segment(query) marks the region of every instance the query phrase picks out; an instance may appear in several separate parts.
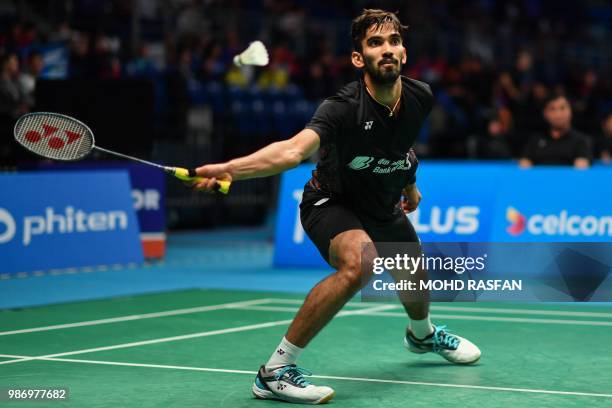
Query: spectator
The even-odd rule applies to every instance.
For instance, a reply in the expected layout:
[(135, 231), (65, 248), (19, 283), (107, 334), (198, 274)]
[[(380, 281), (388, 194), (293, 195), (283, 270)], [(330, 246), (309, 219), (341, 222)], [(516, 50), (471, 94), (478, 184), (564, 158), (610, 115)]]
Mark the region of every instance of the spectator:
[[(36, 49), (44, 49), (51, 73), (60, 73), (70, 79), (119, 79), (125, 74), (131, 77), (154, 78), (159, 114), (156, 125), (160, 129), (173, 129), (173, 118), (183, 117), (190, 104), (186, 86), (192, 84), (196, 90), (211, 85), (246, 88), (255, 83), (261, 88), (284, 88), (295, 91), (296, 103), (318, 100), (356, 77), (347, 55), (343, 20), (361, 10), (365, 2), (271, 0), (260, 2), (197, 0), (139, 0), (130, 2), (58, 2), (58, 9), (48, 17), (33, 12), (45, 9), (27, 7), (14, 15), (22, 20), (6, 20), (0, 32), (0, 50), (15, 52), (21, 58)], [(542, 117), (543, 103), (551, 91), (562, 87), (573, 103), (573, 125), (590, 135), (600, 134), (600, 118), (612, 105), (612, 79), (608, 74), (612, 53), (612, 25), (599, 22), (603, 16), (596, 0), (574, 4), (561, 14), (558, 2), (537, 0), (449, 2), (420, 0), (399, 6), (400, 12), (412, 16), (413, 33), (405, 37), (409, 52), (405, 72), (408, 76), (430, 83), (436, 97), (422, 151), (433, 157), (471, 157), (476, 152), (479, 157), (505, 158), (507, 145), (512, 157), (520, 157), (532, 134), (549, 132)], [(270, 48), (270, 65), (264, 68), (246, 66), (235, 68), (231, 59), (257, 37)], [(23, 61), (28, 68), (22, 79), (27, 95), (32, 96), (35, 73), (30, 61)], [(140, 30), (131, 30), (131, 10), (135, 4), (140, 4)], [(227, 92), (228, 98), (217, 98), (217, 112), (229, 111), (234, 96)], [(141, 46), (135, 56), (126, 52), (134, 40), (151, 44)], [(605, 137), (597, 142), (597, 158), (602, 156)], [(65, 50), (58, 42), (71, 46), (67, 70)], [(168, 62), (168, 83), (163, 82), (164, 59)], [(271, 93), (284, 99), (289, 92)], [(138, 31), (140, 38), (130, 36)]]
[(8, 129), (11, 129), (14, 124), (16, 118), (28, 110), (25, 101), (25, 96), (18, 79), (19, 67), (17, 56), (15, 53), (8, 53), (0, 57), (0, 129), (3, 129), (3, 140), (0, 144), (0, 166), (13, 165), (18, 161), (23, 159), (23, 149), (15, 149), (15, 143), (7, 143), (6, 139), (10, 136)]
[(121, 77), (121, 64), (118, 58), (113, 54), (112, 45), (111, 47), (112, 41), (102, 33), (99, 33), (95, 35), (93, 42), (93, 47), (90, 51), (89, 57), (94, 78), (117, 79)]
[(19, 70), (19, 63), (16, 53), (9, 53), (0, 58), (0, 114), (3, 120), (10, 119), (15, 119), (22, 114), (28, 111), (25, 94), (18, 78)]
[(513, 158), (521, 155), (522, 151), (528, 140), (531, 133), (538, 132), (547, 130), (543, 126), (542, 113), (542, 108), (549, 94), (548, 88), (542, 82), (535, 82), (523, 100), (516, 108), (514, 114), (514, 122), (516, 131), (512, 133), (511, 144)]
[(599, 142), (599, 153), (600, 157), (604, 163), (608, 164), (612, 163), (612, 113), (609, 113), (602, 122), (602, 136)]
[(503, 115), (500, 115), (489, 121), (485, 137), (480, 140), (479, 147), (479, 157), (486, 159), (507, 159), (511, 158), (511, 150), (508, 142), (509, 128), (508, 124), (503, 119)]
[(27, 70), (20, 75), (19, 79), (26, 98), (26, 103), (30, 108), (34, 106), (35, 102), (34, 98), (35, 96), (35, 90), (36, 82), (43, 70), (44, 66), (44, 61), (41, 53), (35, 51), (30, 53), (27, 59)]
[(584, 169), (589, 167), (592, 156), (592, 151), (590, 138), (572, 128), (572, 111), (569, 101), (563, 94), (554, 93), (544, 102), (543, 115), (549, 129), (543, 134), (536, 134), (528, 141), (519, 164), (523, 168), (527, 168), (533, 165), (571, 165), (579, 169)]
[(138, 52), (135, 58), (132, 59), (126, 66), (126, 71), (129, 77), (133, 77), (146, 78), (150, 78), (155, 76), (157, 72), (153, 61), (150, 56), (149, 45), (145, 43), (143, 43), (138, 46)]
[(273, 87), (278, 89), (282, 89), (286, 88), (289, 82), (294, 58), (292, 53), (283, 45), (274, 48), (271, 52), (269, 65), (264, 70), (258, 79), (257, 83), (259, 87), (263, 89)]
[(89, 35), (85, 33), (82, 33), (76, 37), (72, 45), (70, 56), (69, 65), (70, 77), (77, 79), (89, 78), (93, 76), (93, 70), (90, 58), (90, 39)]
[(56, 27), (50, 34), (49, 39), (50, 42), (63, 43), (68, 43), (72, 40), (74, 35), (68, 21), (61, 21)]

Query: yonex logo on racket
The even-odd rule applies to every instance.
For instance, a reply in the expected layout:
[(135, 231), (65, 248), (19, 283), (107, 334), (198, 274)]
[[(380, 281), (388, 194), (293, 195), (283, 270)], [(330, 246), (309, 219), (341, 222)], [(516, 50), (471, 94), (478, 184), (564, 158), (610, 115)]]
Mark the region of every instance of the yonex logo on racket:
[(70, 130), (62, 130), (66, 138), (59, 137), (63, 133), (56, 134), (61, 130), (57, 127), (46, 124), (42, 124), (43, 131), (42, 135), (38, 130), (28, 130), (25, 134), (25, 140), (31, 143), (37, 143), (46, 140), (49, 147), (57, 150), (75, 142), (83, 136)]

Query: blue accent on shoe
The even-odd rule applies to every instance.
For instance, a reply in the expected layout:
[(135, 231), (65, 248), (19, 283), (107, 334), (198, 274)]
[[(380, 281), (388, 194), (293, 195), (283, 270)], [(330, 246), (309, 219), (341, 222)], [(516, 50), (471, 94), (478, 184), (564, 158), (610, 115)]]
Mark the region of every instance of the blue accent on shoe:
[(456, 350), (458, 348), (460, 341), (457, 337), (453, 335), (446, 329), (446, 325), (438, 326), (434, 326), (435, 330), (433, 336), (433, 351), (437, 352), (444, 349)]
[(263, 390), (267, 390), (267, 388), (262, 384), (260, 379), (258, 375), (255, 380), (255, 384), (258, 388)]
[(301, 387), (305, 387), (311, 384), (304, 377), (304, 375), (309, 376), (313, 373), (303, 368), (298, 367), (294, 364), (293, 364), (282, 367), (275, 374), (275, 379), (280, 380), (285, 374), (297, 385)]

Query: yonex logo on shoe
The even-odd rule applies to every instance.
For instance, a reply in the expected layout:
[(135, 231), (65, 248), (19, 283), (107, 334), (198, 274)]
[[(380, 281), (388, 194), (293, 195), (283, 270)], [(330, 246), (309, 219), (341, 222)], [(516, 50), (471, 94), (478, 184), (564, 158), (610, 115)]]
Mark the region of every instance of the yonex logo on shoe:
[(284, 390), (286, 387), (286, 385), (279, 382), (277, 386), (277, 389), (280, 390)]
[(284, 355), (285, 353), (285, 351), (284, 350), (279, 348), (277, 351), (278, 354), (280, 355)]

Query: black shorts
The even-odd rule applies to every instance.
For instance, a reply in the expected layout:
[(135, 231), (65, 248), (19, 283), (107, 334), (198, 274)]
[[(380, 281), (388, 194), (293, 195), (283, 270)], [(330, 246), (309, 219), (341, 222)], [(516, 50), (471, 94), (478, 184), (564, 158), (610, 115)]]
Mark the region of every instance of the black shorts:
[(388, 221), (377, 221), (365, 215), (356, 213), (345, 203), (338, 199), (331, 198), (323, 192), (317, 190), (306, 184), (300, 206), (300, 217), (302, 225), (309, 238), (316, 246), (323, 257), (330, 266), (329, 253), (330, 242), (335, 236), (343, 232), (354, 229), (360, 229), (365, 231), (374, 243), (381, 242), (419, 242), (419, 239), (412, 225), (404, 213), (400, 208), (396, 208), (391, 217)]

